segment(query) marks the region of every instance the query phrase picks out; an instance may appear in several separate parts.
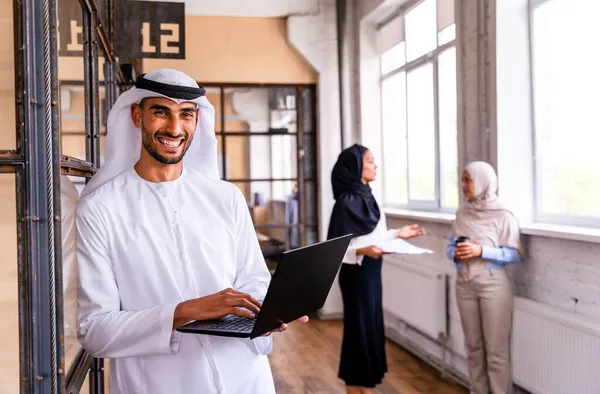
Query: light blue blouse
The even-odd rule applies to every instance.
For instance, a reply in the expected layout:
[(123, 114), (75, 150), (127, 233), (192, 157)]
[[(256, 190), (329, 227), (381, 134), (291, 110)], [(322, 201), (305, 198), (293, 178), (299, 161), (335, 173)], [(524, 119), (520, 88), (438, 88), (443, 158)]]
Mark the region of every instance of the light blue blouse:
[[(520, 255), (516, 249), (504, 246), (499, 248), (486, 245), (481, 245), (482, 249), (482, 258), (491, 262), (485, 268), (485, 270), (503, 268), (508, 264), (520, 262)], [(463, 265), (454, 261), (454, 255), (456, 247), (454, 234), (451, 234), (448, 241), (446, 252), (448, 259), (454, 262), (458, 270), (461, 270), (462, 266)]]

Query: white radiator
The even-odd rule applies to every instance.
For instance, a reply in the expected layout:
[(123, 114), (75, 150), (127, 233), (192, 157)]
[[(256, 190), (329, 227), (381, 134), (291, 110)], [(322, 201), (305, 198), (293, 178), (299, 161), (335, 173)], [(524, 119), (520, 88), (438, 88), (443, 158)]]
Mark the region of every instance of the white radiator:
[(529, 300), (518, 297), (515, 300), (512, 345), (513, 373), (516, 384), (535, 394), (600, 394), (600, 321), (587, 318)]
[(418, 265), (416, 261), (405, 261), (401, 258), (393, 256), (385, 257), (382, 271), (383, 293), (383, 306), (385, 311), (425, 334), (429, 335), (433, 339), (437, 340), (441, 334), (447, 335), (446, 317), (447, 315), (446, 274), (433, 269)]

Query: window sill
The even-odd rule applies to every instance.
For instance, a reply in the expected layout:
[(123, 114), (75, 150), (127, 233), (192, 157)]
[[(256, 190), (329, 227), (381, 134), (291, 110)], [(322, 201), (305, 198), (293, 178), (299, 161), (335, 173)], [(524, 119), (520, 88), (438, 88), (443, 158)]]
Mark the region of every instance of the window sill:
[[(600, 228), (595, 228), (539, 223), (530, 223), (521, 223), (521, 233), (525, 235), (529, 235), (578, 241), (596, 243), (600, 243)], [(386, 216), (393, 218), (430, 222), (450, 225), (456, 216), (450, 213), (421, 211), (409, 210), (393, 208), (384, 208), (383, 210)]]
[(521, 230), (522, 234), (546, 237), (596, 243), (600, 243), (600, 228), (594, 228), (562, 225), (539, 223), (532, 222), (534, 223), (521, 223)]
[(450, 213), (438, 212), (420, 211), (399, 209), (395, 208), (384, 208), (383, 210), (385, 214), (389, 217), (403, 219), (415, 220), (438, 223), (445, 224), (451, 224), (455, 217), (455, 215)]

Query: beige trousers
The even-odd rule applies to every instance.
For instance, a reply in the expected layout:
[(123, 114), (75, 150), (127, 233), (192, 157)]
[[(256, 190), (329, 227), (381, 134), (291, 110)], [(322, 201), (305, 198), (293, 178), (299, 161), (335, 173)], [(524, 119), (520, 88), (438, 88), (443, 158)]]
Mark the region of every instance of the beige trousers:
[(512, 375), (510, 359), (510, 334), (512, 326), (512, 317), (513, 295), (511, 283), (505, 269), (492, 269), (483, 271), (470, 281), (463, 279), (459, 272), (456, 282), (456, 288), (457, 302), (465, 338), (467, 351), (471, 394), (507, 394), (512, 393)]

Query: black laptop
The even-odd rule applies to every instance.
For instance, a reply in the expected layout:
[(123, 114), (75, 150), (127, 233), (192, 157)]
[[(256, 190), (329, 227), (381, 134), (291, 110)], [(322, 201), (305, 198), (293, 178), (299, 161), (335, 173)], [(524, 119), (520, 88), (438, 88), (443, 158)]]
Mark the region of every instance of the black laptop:
[(248, 337), (253, 339), (280, 327), (282, 323), (289, 323), (305, 315), (315, 312), (323, 307), (352, 236), (347, 235), (305, 247), (285, 252), (273, 275), (261, 309), (254, 319), (240, 317), (233, 315), (229, 315), (217, 320), (207, 320), (191, 322), (177, 329), (179, 332), (244, 338)]

